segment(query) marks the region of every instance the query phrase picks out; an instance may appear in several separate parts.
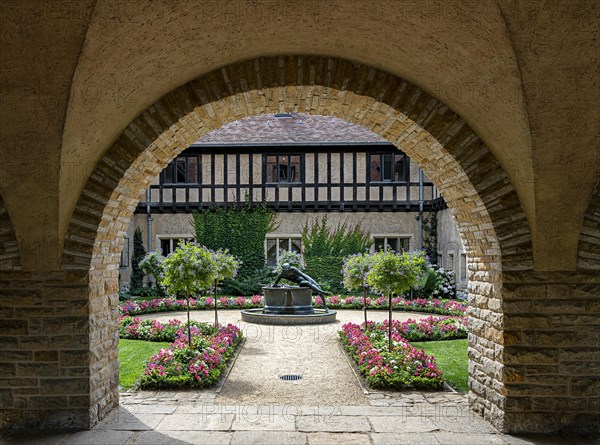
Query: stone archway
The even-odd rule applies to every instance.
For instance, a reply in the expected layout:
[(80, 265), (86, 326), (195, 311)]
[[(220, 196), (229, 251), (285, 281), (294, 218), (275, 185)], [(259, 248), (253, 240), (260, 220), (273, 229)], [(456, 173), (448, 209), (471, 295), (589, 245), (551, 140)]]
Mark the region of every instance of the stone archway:
[(290, 56), (257, 59), (231, 65), (202, 76), (180, 87), (158, 100), (132, 122), (106, 152), (91, 175), (76, 205), (64, 243), (62, 269), (71, 273), (79, 289), (88, 293), (89, 307), (85, 328), (89, 333), (89, 343), (81, 346), (81, 353), (86, 352), (90, 372), (89, 387), (84, 389), (92, 424), (118, 403), (116, 358), (117, 348), (115, 313), (119, 255), (124, 232), (140, 196), (153, 178), (179, 153), (191, 143), (213, 129), (243, 117), (267, 113), (292, 112), (332, 115), (370, 129), (399, 147), (418, 163), (443, 194), (455, 217), (471, 261), (470, 270), (471, 333), (469, 346), (472, 407), (502, 430), (513, 428), (505, 422), (508, 375), (502, 360), (505, 341), (502, 290), (504, 271), (530, 271), (533, 267), (529, 228), (515, 191), (506, 174), (484, 143), (462, 119), (436, 99), (403, 79), (359, 64), (333, 58)]
[(12, 271), (21, 269), (20, 254), (19, 244), (10, 219), (8, 212), (1, 195), (0, 196), (0, 271)]

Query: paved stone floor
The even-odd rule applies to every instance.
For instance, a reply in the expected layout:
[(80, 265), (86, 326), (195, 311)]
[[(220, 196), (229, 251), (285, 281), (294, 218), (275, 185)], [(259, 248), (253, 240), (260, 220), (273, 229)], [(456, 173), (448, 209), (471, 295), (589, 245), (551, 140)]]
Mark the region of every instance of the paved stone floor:
[[(338, 313), (339, 324), (328, 327), (303, 326), (291, 331), (243, 325), (237, 311), (221, 311), (219, 320), (239, 324), (246, 334), (246, 342), (236, 358), (226, 380), (213, 389), (178, 392), (170, 391), (133, 391), (121, 393), (121, 405), (90, 431), (37, 434), (12, 433), (0, 438), (0, 444), (116, 444), (327, 444), (576, 444), (587, 445), (599, 443), (594, 438), (536, 436), (520, 437), (501, 434), (489, 424), (468, 410), (466, 396), (453, 392), (382, 392), (367, 390), (355, 376), (345, 356), (341, 353), (335, 333), (341, 322), (361, 322), (361, 311), (343, 311)], [(286, 383), (304, 385), (296, 387), (280, 385), (271, 378), (272, 384), (264, 384), (271, 373), (282, 370), (296, 369), (301, 373), (317, 373), (319, 378)], [(208, 322), (213, 316), (207, 312), (194, 312), (193, 317)], [(183, 318), (183, 313), (156, 314), (159, 319)], [(299, 397), (299, 389), (317, 386), (318, 391), (308, 391), (308, 396)], [(398, 314), (397, 318), (420, 317), (424, 314)], [(385, 317), (384, 312), (373, 312), (372, 320)], [(320, 368), (311, 368), (308, 363), (322, 363)], [(329, 368), (336, 370), (333, 374), (327, 373)], [(244, 391), (244, 385), (254, 388)]]

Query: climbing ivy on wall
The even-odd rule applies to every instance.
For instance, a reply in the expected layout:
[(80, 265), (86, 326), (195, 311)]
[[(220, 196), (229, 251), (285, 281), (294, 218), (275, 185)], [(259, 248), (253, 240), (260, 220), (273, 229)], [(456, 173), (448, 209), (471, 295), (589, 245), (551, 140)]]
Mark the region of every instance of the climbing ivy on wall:
[(350, 226), (342, 224), (332, 228), (328, 226), (327, 214), (321, 219), (317, 218), (313, 223), (307, 222), (303, 229), (302, 238), (305, 267), (305, 272), (322, 285), (325, 290), (335, 293), (340, 293), (344, 291), (341, 271), (344, 257), (369, 250), (372, 244), (369, 234), (363, 232), (359, 225)]
[(276, 229), (276, 214), (263, 203), (258, 205), (252, 205), (247, 196), (244, 204), (239, 206), (234, 204), (227, 207), (220, 207), (193, 212), (193, 222), (197, 242), (213, 250), (221, 248), (226, 249), (241, 261), (241, 266), (235, 279), (228, 279), (223, 282), (222, 289), (224, 293), (243, 295), (250, 295), (261, 292), (261, 284), (269, 284), (265, 282), (271, 279), (269, 270), (265, 266), (265, 260), (264, 245), (266, 234)]

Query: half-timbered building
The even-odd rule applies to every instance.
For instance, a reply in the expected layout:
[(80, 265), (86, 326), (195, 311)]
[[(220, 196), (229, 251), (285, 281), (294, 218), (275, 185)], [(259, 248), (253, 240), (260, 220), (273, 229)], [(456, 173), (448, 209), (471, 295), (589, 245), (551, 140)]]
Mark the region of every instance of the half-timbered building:
[(128, 232), (122, 257), (121, 284), (129, 282), (129, 258), (135, 227), (143, 229), (146, 250), (161, 249), (165, 255), (171, 252), (181, 240), (194, 239), (191, 211), (208, 209), (218, 206), (238, 206), (249, 200), (253, 203), (265, 203), (278, 214), (278, 227), (266, 236), (265, 249), (267, 265), (274, 266), (282, 249), (302, 252), (301, 232), (303, 227), (326, 214), (332, 227), (342, 223), (358, 225), (374, 239), (373, 250), (390, 248), (396, 251), (422, 248), (423, 239), (422, 216), (435, 212), (438, 217), (438, 264), (455, 271), (459, 287), (466, 287), (466, 255), (452, 217), (443, 198), (434, 185), (402, 150), (364, 128), (333, 117), (288, 113), (253, 117), (233, 122), (209, 134), (186, 149), (157, 176), (139, 202)]

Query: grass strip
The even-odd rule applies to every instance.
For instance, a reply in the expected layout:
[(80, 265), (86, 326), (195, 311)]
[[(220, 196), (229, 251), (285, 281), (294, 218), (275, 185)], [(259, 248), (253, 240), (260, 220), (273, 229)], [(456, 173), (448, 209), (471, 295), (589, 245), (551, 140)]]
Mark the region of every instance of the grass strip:
[(152, 342), (148, 341), (119, 339), (119, 384), (122, 390), (131, 388), (139, 377), (145, 371), (146, 363), (152, 355), (156, 354), (163, 348), (168, 348), (169, 342)]
[(461, 339), (459, 340), (436, 341), (422, 342), (411, 342), (411, 345), (418, 349), (423, 349), (426, 354), (435, 356), (437, 367), (443, 372), (443, 376), (446, 382), (457, 391), (464, 392), (468, 392), (468, 368), (467, 339)]

